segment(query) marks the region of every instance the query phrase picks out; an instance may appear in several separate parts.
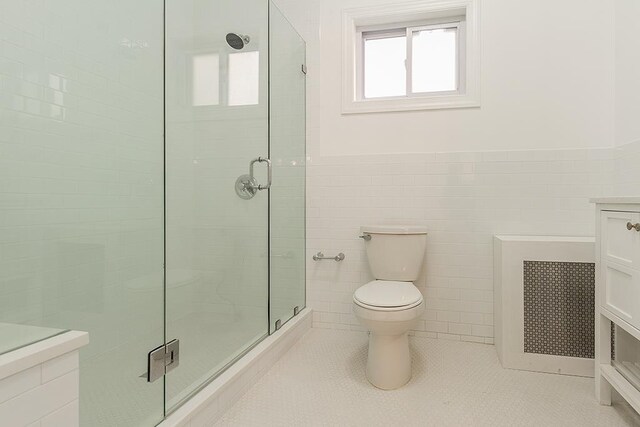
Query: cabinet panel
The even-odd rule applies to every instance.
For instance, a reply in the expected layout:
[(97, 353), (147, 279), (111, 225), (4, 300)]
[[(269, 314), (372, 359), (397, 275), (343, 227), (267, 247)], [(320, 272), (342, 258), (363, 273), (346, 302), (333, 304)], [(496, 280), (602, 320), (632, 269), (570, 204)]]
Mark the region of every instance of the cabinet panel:
[(632, 269), (611, 263), (605, 261), (604, 268), (604, 278), (605, 290), (602, 294), (603, 301), (601, 302), (607, 309), (620, 317), (632, 325), (640, 328), (640, 306), (637, 301), (640, 301), (640, 285), (638, 281), (638, 272)]
[(626, 227), (628, 223), (635, 224), (640, 223), (640, 214), (636, 212), (614, 212), (604, 211), (602, 214), (602, 255), (606, 261), (610, 261), (621, 264), (628, 267), (640, 268), (640, 233), (634, 229), (630, 230)]

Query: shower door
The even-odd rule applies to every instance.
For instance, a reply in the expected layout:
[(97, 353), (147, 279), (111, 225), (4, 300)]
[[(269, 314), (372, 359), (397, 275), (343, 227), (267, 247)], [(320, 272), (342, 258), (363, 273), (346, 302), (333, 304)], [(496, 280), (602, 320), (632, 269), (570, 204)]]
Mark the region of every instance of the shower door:
[[(268, 250), (269, 166), (264, 159), (268, 158), (268, 2), (264, 0), (166, 0), (166, 154), (166, 340), (180, 339), (180, 366), (166, 375), (166, 407), (168, 412), (199, 389), (224, 368), (268, 334), (268, 289), (269, 267)], [(253, 184), (248, 183), (251, 170), (254, 175)]]
[(270, 332), (275, 331), (305, 306), (305, 186), (306, 164), (305, 87), (306, 83), (305, 42), (276, 6), (270, 1), (269, 50), (270, 154), (273, 164), (274, 185), (271, 191), (270, 220), (271, 259), (270, 264)]

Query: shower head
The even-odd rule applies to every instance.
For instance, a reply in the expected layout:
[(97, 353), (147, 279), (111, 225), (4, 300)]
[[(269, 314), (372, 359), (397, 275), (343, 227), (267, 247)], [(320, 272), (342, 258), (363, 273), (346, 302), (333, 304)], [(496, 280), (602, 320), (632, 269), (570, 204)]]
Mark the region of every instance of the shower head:
[(230, 47), (234, 49), (239, 50), (243, 49), (250, 41), (250, 36), (242, 35), (234, 33), (228, 33), (226, 36), (226, 40)]

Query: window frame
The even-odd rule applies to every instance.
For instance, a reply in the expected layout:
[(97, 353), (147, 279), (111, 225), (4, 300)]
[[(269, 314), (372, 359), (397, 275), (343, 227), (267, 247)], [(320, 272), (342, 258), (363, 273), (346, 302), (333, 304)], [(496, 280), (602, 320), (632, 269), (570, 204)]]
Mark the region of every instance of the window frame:
[[(342, 114), (453, 108), (471, 108), (480, 106), (480, 71), (479, 0), (423, 0), (422, 2), (343, 10), (343, 57), (342, 86)], [(436, 92), (412, 92), (412, 40), (415, 32), (423, 30), (457, 27), (457, 90)], [(368, 98), (364, 97), (364, 44), (367, 39), (390, 37), (391, 35), (406, 36), (407, 60), (406, 94), (401, 96)]]
[[(408, 25), (390, 25), (386, 28), (374, 27), (357, 27), (356, 32), (357, 47), (356, 54), (357, 80), (356, 78), (357, 89), (356, 100), (374, 100), (401, 99), (412, 97), (440, 96), (461, 94), (465, 92), (466, 80), (466, 63), (465, 22), (463, 16), (456, 17), (425, 21)], [(456, 90), (446, 91), (413, 92), (413, 40), (415, 33), (441, 29), (456, 29), (456, 62), (455, 66)], [(405, 64), (406, 86), (405, 95), (386, 97), (375, 97), (369, 98), (365, 96), (366, 79), (365, 60), (366, 51), (365, 46), (366, 41), (405, 36), (406, 43), (406, 60)]]

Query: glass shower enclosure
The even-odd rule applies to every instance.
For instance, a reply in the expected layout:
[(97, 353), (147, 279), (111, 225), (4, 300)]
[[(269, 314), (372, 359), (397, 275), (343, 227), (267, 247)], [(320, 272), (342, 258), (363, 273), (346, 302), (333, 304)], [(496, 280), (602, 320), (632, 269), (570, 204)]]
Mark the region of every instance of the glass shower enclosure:
[[(154, 425), (305, 307), (305, 42), (269, 0), (61, 0), (57, 2), (0, 0), (0, 354), (71, 329), (89, 331), (91, 343), (81, 351), (81, 426)], [(149, 370), (150, 351), (179, 344), (179, 364), (163, 376)]]

